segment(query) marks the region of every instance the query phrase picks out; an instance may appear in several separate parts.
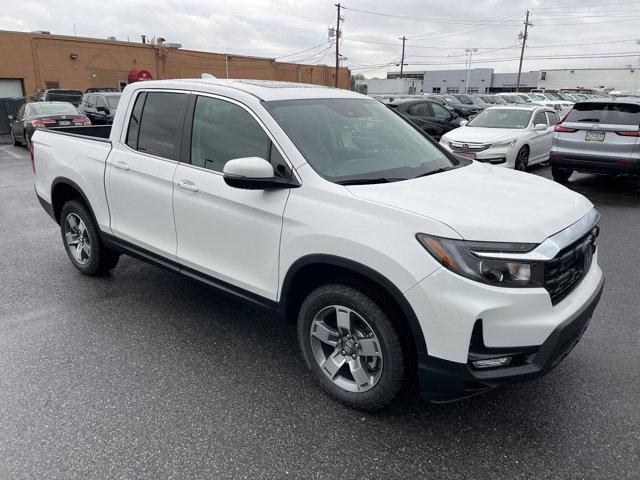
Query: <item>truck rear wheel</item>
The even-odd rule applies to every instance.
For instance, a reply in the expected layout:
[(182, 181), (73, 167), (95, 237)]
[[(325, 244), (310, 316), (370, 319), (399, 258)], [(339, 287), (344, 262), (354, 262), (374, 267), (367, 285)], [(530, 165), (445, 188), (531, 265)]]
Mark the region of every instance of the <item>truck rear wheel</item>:
[(96, 226), (90, 213), (84, 204), (76, 200), (71, 200), (64, 204), (61, 211), (60, 220), (61, 233), (66, 252), (74, 266), (83, 274), (91, 276), (105, 275), (117, 265), (120, 255), (110, 250), (102, 243)]
[(345, 405), (364, 410), (377, 410), (386, 406), (396, 398), (404, 383), (406, 370), (405, 366), (406, 356), (399, 336), (388, 313), (363, 291), (347, 285), (329, 284), (319, 287), (310, 293), (304, 301), (300, 310), (298, 325), (298, 338), (300, 347), (308, 368), (324, 390)]

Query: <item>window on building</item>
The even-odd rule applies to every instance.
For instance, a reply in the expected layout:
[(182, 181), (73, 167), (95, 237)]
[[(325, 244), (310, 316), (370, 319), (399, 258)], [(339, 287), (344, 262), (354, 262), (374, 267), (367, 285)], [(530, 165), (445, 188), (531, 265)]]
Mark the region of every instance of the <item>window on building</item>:
[(249, 112), (237, 105), (223, 100), (200, 96), (197, 101), (194, 114), (191, 147), (191, 164), (216, 171), (222, 172), (225, 164), (232, 159), (247, 157), (260, 157), (272, 163), (277, 176), (290, 177), (290, 171), (283, 157), (262, 128)]
[(479, 92), (479, 88), (475, 87), (470, 87), (466, 89), (467, 93), (470, 93), (474, 94)]
[(433, 87), (432, 89), (432, 93), (436, 93), (437, 94), (441, 93), (441, 87)]
[(446, 93), (451, 94), (458, 94), (459, 92), (459, 88), (457, 87), (447, 87)]
[(131, 147), (143, 152), (170, 159), (178, 160), (178, 148), (180, 136), (180, 130), (188, 98), (186, 94), (159, 92), (148, 92), (139, 95), (134, 106), (130, 120), (127, 138), (127, 144)]
[(46, 90), (53, 89), (59, 89), (59, 82), (57, 81), (45, 81), (45, 88)]

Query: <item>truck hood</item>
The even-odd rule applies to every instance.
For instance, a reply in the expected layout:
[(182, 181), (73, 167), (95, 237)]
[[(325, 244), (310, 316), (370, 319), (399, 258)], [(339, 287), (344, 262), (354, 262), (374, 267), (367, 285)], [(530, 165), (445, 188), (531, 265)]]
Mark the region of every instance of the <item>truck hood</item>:
[(516, 138), (525, 131), (519, 129), (499, 128), (471, 127), (463, 126), (449, 132), (445, 135), (447, 139), (458, 142), (481, 143), (489, 143)]
[(465, 240), (534, 243), (540, 243), (550, 236), (574, 223), (592, 209), (593, 205), (584, 197), (553, 181), (537, 176), (480, 163), (474, 161), (472, 164), (441, 173), (411, 180), (382, 184), (356, 185), (347, 187), (354, 195), (367, 200), (437, 220), (449, 226)]

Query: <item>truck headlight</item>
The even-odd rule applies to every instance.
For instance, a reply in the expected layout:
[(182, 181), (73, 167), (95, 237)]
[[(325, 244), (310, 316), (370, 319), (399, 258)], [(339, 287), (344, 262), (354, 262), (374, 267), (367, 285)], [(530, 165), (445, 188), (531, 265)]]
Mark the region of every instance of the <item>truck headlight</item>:
[(478, 256), (472, 252), (483, 252), (490, 256), (491, 252), (500, 254), (511, 253), (523, 254), (535, 248), (536, 244), (484, 242), (475, 242), (437, 237), (420, 233), (415, 236), (422, 246), (441, 264), (448, 269), (464, 277), (490, 285), (505, 287), (542, 287), (544, 283), (544, 264), (540, 262), (515, 260)]
[(509, 147), (513, 146), (516, 142), (518, 138), (513, 138), (515, 139), (510, 139), (490, 144), (492, 148), (502, 148)]

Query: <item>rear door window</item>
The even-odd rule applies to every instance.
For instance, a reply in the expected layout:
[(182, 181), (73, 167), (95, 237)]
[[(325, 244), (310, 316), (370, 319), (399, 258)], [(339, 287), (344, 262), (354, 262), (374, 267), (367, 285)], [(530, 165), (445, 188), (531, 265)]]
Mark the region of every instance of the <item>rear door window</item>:
[(546, 112), (548, 123), (551, 127), (552, 126), (556, 125), (559, 121), (559, 117), (556, 113), (550, 112)]
[[(160, 92), (147, 92), (141, 115), (138, 113), (140, 109), (138, 104), (141, 100), (141, 95), (137, 100), (132, 113), (127, 140), (128, 145), (142, 152), (169, 159), (178, 160), (179, 156), (180, 133), (184, 119), (188, 96), (182, 93)], [(135, 138), (137, 132), (137, 143)]]
[(581, 103), (577, 103), (564, 121), (568, 122), (596, 123), (622, 125), (631, 125), (636, 126), (640, 125), (640, 105), (632, 104), (624, 104), (600, 102), (596, 103), (586, 102)]
[(428, 102), (425, 102), (421, 103), (415, 104), (410, 107), (409, 107), (408, 111), (411, 115), (427, 117), (430, 116), (430, 112)]

